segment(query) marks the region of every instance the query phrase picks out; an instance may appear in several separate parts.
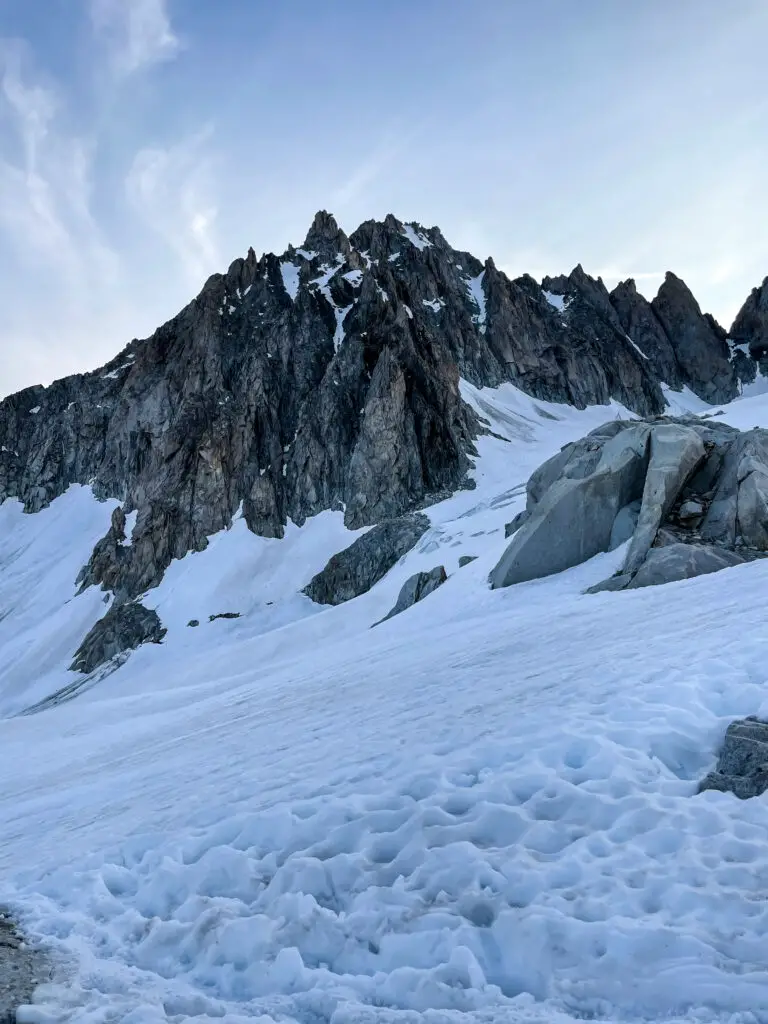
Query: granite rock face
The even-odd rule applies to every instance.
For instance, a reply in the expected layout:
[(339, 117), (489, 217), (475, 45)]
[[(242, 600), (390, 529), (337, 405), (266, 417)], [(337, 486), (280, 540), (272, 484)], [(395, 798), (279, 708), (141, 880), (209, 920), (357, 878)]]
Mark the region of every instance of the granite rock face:
[(534, 472), (528, 482), (526, 517), (490, 577), (492, 587), (506, 586), (556, 573), (629, 541), (622, 568), (615, 576), (589, 589), (593, 592), (621, 590), (660, 584), (718, 571), (768, 554), (768, 431), (759, 429), (746, 432), (707, 419), (660, 417), (646, 421), (612, 421), (564, 449)]
[(429, 527), (429, 519), (424, 514), (416, 514), (382, 522), (362, 535), (347, 548), (332, 557), (323, 570), (312, 579), (303, 592), (314, 601), (321, 604), (337, 605), (366, 593), (414, 546)]

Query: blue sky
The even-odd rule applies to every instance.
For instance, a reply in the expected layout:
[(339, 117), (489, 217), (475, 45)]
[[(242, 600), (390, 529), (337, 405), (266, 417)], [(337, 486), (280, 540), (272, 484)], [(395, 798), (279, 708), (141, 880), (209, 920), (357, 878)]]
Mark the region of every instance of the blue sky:
[(728, 325), (747, 293), (768, 274), (768, 218), (764, 184), (768, 165), (768, 4), (763, 0), (476, 0), (314, 0), (29, 0), (0, 0), (0, 394), (101, 364), (133, 337), (144, 337), (194, 296), (208, 275), (248, 249), (279, 251), (301, 241), (316, 209), (329, 208), (346, 230), (387, 213), (441, 227), (450, 242), (515, 273), (566, 273), (578, 262), (611, 285), (629, 275), (651, 296), (667, 268), (684, 277), (705, 308)]

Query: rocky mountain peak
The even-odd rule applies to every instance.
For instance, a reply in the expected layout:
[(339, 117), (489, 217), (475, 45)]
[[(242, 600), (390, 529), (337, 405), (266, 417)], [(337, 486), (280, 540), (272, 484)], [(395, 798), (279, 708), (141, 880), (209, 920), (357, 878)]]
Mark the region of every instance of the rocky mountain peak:
[(348, 255), (350, 250), (350, 243), (348, 237), (339, 226), (333, 215), (324, 210), (320, 210), (316, 213), (302, 246), (302, 250), (322, 256), (339, 254)]
[(638, 294), (633, 282), (624, 282), (611, 293), (579, 265), (568, 274), (544, 279), (541, 286), (528, 274), (512, 281), (492, 263), (452, 248), (437, 229), (393, 217), (366, 221), (348, 238), (329, 212), (319, 211), (301, 248), (257, 258), (253, 249), (207, 281), (199, 296), (146, 340), (133, 342), (103, 368), (11, 396), (0, 403), (0, 500), (17, 496), (29, 511), (38, 511), (74, 483), (90, 485), (99, 497), (118, 498), (124, 506), (82, 574), (83, 585), (99, 584), (128, 602), (158, 583), (171, 560), (207, 546), (209, 535), (230, 526), (239, 509), (252, 532), (279, 538), (289, 517), (296, 524), (326, 509), (340, 509), (350, 527), (368, 526), (412, 511), (460, 487), (469, 486), (475, 439), (484, 427), (460, 395), (460, 378), (480, 388), (510, 382), (538, 399), (583, 406), (616, 400), (641, 415), (656, 415), (666, 406), (659, 382), (723, 401), (756, 366), (743, 351), (735, 355), (679, 279), (671, 275), (652, 304)]
[(741, 345), (747, 345), (752, 358), (762, 361), (768, 354), (768, 276), (761, 285), (752, 290), (750, 295), (738, 313), (730, 332), (730, 336), (734, 344)]
[(667, 335), (680, 370), (680, 380), (703, 399), (714, 402), (731, 400), (738, 392), (738, 379), (731, 360), (731, 353), (723, 332), (712, 318), (704, 315), (691, 291), (682, 279), (668, 270), (665, 279), (651, 305), (653, 311)]

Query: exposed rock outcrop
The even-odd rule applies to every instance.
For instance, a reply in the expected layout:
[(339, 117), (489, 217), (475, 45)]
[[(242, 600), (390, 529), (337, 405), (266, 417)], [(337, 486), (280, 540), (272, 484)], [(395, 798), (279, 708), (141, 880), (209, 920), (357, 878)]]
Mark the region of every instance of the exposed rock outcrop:
[(537, 469), (528, 482), (527, 516), (491, 575), (492, 587), (506, 586), (558, 572), (630, 540), (623, 567), (615, 576), (589, 589), (593, 592), (629, 589), (680, 580), (734, 566), (768, 553), (768, 431), (758, 429), (744, 433), (726, 425), (693, 418), (660, 418), (646, 422), (612, 421), (564, 449)]
[(337, 605), (366, 593), (414, 546), (430, 525), (428, 517), (422, 514), (416, 514), (382, 522), (362, 535), (347, 548), (332, 557), (323, 570), (312, 579), (303, 592), (314, 601), (321, 604)]
[[(662, 412), (666, 404), (660, 385), (688, 386), (705, 399), (722, 402), (734, 395), (741, 381), (754, 379), (764, 348), (766, 285), (751, 295), (727, 341), (725, 333), (699, 306), (682, 281), (670, 274), (652, 304), (639, 296), (631, 280), (610, 292), (578, 266), (569, 274), (537, 282), (526, 275), (510, 281), (493, 263), (452, 248), (438, 229), (387, 218), (364, 222), (349, 238), (329, 213), (317, 214), (301, 247), (257, 258), (253, 249), (207, 281), (196, 298), (145, 341), (135, 340), (101, 369), (22, 391), (0, 402), (0, 500), (17, 496), (28, 512), (38, 511), (73, 484), (91, 485), (97, 495), (123, 504), (80, 575), (80, 586), (100, 585), (123, 604), (157, 585), (172, 560), (206, 547), (209, 536), (230, 526), (239, 508), (253, 533), (280, 538), (289, 519), (298, 524), (326, 509), (343, 509), (347, 526), (357, 528), (399, 518), (471, 483), (471, 461), (482, 425), (459, 391), (460, 375), (479, 387), (511, 382), (536, 398), (583, 407), (616, 400), (645, 418)], [(766, 488), (757, 472), (743, 488), (740, 516), (757, 524)], [(566, 477), (590, 476), (596, 450), (582, 452)], [(745, 543), (762, 543), (758, 532), (739, 527)], [(712, 506), (706, 506), (705, 526), (713, 529)], [(613, 538), (629, 528), (628, 511)], [(574, 501), (585, 489), (572, 487)], [(134, 529), (125, 536), (128, 514)]]
[(146, 608), (136, 601), (115, 605), (92, 627), (75, 654), (70, 670), (87, 674), (114, 658), (147, 642), (160, 643), (166, 632), (156, 612)]
[(30, 1005), (34, 989), (45, 981), (50, 971), (49, 959), (43, 951), (24, 939), (9, 914), (0, 908), (0, 1024), (17, 1024), (17, 1010), (22, 1006)]
[(685, 381), (672, 344), (650, 303), (638, 292), (634, 280), (630, 279), (619, 284), (610, 294), (611, 302), (616, 312), (623, 331), (629, 336), (647, 360), (657, 379), (675, 389), (681, 388)]
[(663, 327), (674, 351), (677, 363), (681, 371), (682, 383), (687, 384), (693, 392), (703, 399), (714, 403), (731, 401), (738, 393), (738, 382), (731, 358), (731, 353), (726, 340), (726, 333), (712, 318), (702, 314), (699, 305), (684, 282), (669, 271), (658, 293), (651, 303), (652, 310)]
[(556, 472), (556, 477), (544, 490), (539, 500), (534, 497), (531, 515), (518, 531), (490, 577), (492, 587), (498, 588), (556, 573), (580, 563), (609, 547), (614, 523), (621, 509), (641, 497), (647, 469), (650, 429), (646, 424), (628, 426), (600, 446), (590, 438), (566, 448), (537, 472), (529, 498), (538, 494), (542, 479)]
[(768, 277), (766, 277), (760, 286), (753, 290), (739, 312), (731, 328), (730, 337), (734, 345), (746, 345), (752, 358), (761, 362), (764, 373), (768, 366), (768, 317)]
[(732, 722), (727, 729), (723, 746), (720, 752), (716, 768), (706, 776), (699, 786), (699, 792), (714, 790), (733, 793), (742, 800), (761, 795), (768, 789), (768, 723), (751, 716), (745, 719)]
[(386, 621), (406, 610), (427, 597), (446, 581), (447, 577), (445, 568), (441, 565), (427, 572), (419, 572), (410, 577), (404, 584), (394, 606), (381, 622)]

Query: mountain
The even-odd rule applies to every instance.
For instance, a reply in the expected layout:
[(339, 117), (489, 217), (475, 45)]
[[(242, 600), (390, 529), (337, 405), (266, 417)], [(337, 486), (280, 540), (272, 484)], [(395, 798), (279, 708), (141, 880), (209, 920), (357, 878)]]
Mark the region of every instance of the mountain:
[(434, 1024), (603, 1020), (731, 1023), (768, 1019), (765, 947), (766, 733), (765, 660), (762, 600), (768, 580), (768, 417), (759, 289), (727, 335), (671, 274), (652, 303), (626, 281), (611, 292), (577, 266), (568, 276), (510, 281), (492, 265), (451, 249), (437, 230), (388, 219), (346, 236), (321, 213), (300, 250), (237, 261), (174, 319), (97, 371), (17, 394), (0, 403), (0, 881), (0, 1020), (96, 1021)]
[[(12, 394), (0, 404), (0, 498), (17, 497), (29, 513), (39, 511), (74, 484), (89, 485), (100, 498), (118, 499), (123, 506), (80, 574), (81, 588), (100, 584), (124, 604), (157, 585), (173, 560), (206, 547), (210, 536), (229, 527), (239, 508), (253, 534), (280, 538), (288, 521), (298, 524), (326, 509), (342, 509), (349, 529), (392, 520), (469, 485), (475, 442), (488, 426), (461, 397), (460, 380), (481, 388), (509, 382), (536, 399), (584, 408), (614, 401), (643, 416), (659, 414), (667, 405), (662, 387), (687, 388), (707, 402), (726, 402), (757, 375), (766, 329), (766, 286), (751, 296), (734, 326), (735, 343), (699, 306), (683, 282), (670, 273), (653, 302), (648, 303), (629, 280), (610, 292), (578, 266), (568, 275), (537, 282), (527, 275), (511, 281), (492, 263), (453, 249), (438, 230), (396, 220), (366, 221), (348, 238), (328, 212), (318, 212), (301, 247), (257, 258), (253, 250), (207, 281), (197, 298), (145, 341), (134, 340), (104, 368)], [(160, 635), (161, 624), (145, 622), (147, 637)], [(108, 650), (118, 645), (110, 618)], [(134, 611), (126, 629), (132, 637), (138, 621)]]

